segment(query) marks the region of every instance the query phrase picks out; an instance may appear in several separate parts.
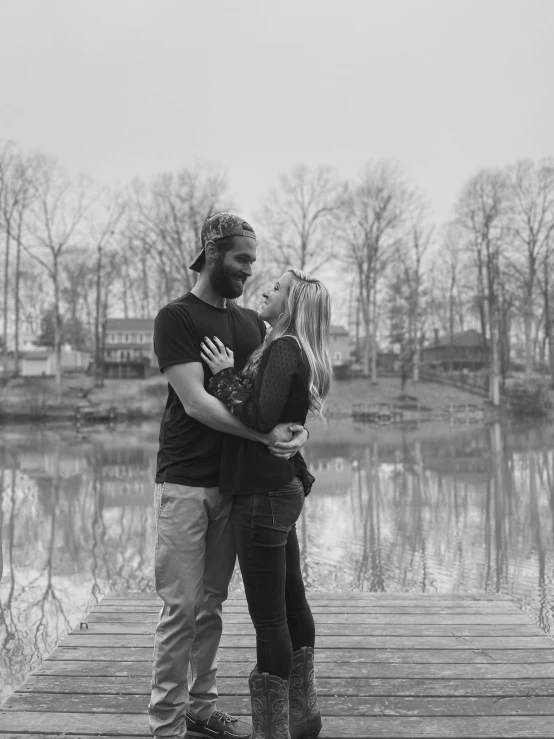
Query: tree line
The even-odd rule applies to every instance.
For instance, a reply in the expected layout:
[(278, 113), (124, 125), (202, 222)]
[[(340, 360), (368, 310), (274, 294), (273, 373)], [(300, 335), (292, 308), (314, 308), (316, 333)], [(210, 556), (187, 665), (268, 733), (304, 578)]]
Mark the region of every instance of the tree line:
[[(433, 224), (426, 195), (393, 160), (367, 162), (355, 177), (345, 180), (332, 167), (299, 165), (282, 174), (262, 199), (254, 226), (263, 246), (255, 274), (246, 284), (244, 304), (257, 306), (261, 287), (269, 276), (292, 266), (324, 276), (333, 269), (332, 290), (341, 297), (362, 371), (376, 381), (378, 348), (395, 345), (417, 381), (422, 347), (436, 329), (446, 337), (475, 326), (490, 346), (490, 398), (495, 404), (519, 342), (523, 347), (523, 367), (528, 380), (538, 364), (554, 375), (554, 350), (551, 302), (554, 262), (554, 159), (538, 161), (521, 160), (501, 168), (483, 168), (462, 183), (448, 223)], [(14, 347), (17, 368), (23, 330), (38, 334), (53, 347), (57, 357), (57, 382), (61, 388), (61, 349), (63, 342), (94, 350), (100, 358), (105, 320), (111, 316), (153, 318), (160, 306), (193, 287), (195, 276), (188, 267), (197, 252), (201, 225), (210, 212), (237, 209), (227, 172), (213, 164), (198, 163), (153, 176), (149, 181), (137, 178), (117, 188), (98, 184), (84, 174), (72, 175), (53, 157), (23, 151), (13, 142), (0, 143), (0, 242), (3, 253), (1, 286), (3, 366), (7, 366), (8, 348)]]

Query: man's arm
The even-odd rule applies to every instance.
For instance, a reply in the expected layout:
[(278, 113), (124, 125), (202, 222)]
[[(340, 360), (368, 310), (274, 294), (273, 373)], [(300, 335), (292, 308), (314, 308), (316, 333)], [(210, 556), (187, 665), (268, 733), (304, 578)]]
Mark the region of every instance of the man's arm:
[[(253, 390), (243, 386), (238, 375), (233, 368), (233, 357), (218, 338), (213, 339), (205, 338), (201, 346), (201, 352), (213, 375), (209, 385), (210, 394), (221, 400), (234, 416), (238, 418), (250, 428), (255, 428), (262, 432), (267, 432), (275, 427), (282, 414), (284, 405), (289, 395), (291, 383), (295, 372), (299, 369), (301, 357), (296, 345), (284, 340), (276, 341), (263, 357)], [(308, 433), (301, 424), (293, 423), (289, 426), (293, 438), (288, 441), (269, 445), (270, 453), (279, 458), (288, 459), (296, 454), (304, 445), (308, 437)]]
[[(188, 415), (214, 430), (238, 436), (263, 443), (269, 446), (274, 444), (278, 441), (287, 441), (291, 439), (292, 433), (288, 428), (288, 424), (280, 424), (267, 435), (248, 428), (228, 411), (224, 404), (206, 392), (204, 385), (204, 372), (201, 362), (190, 362), (182, 364), (171, 365), (165, 369), (164, 373), (181, 401)], [(290, 449), (286, 456), (290, 456)]]

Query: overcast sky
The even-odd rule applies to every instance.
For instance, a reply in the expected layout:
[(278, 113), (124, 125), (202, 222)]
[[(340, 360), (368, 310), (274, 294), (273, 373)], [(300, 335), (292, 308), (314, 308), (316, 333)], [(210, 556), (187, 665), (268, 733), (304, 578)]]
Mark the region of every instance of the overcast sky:
[(452, 203), (465, 179), (482, 165), (502, 165), (521, 157), (539, 158), (554, 154), (554, 0), (154, 0), (2, 0), (0, 7), (0, 137), (57, 156), (70, 170), (87, 172), (99, 181), (127, 180), (134, 175), (145, 177), (201, 158), (227, 167), (236, 203), (253, 224), (260, 199), (281, 172), (299, 162), (332, 164), (349, 177), (368, 159), (396, 158), (429, 196), (437, 220), (446, 220)]

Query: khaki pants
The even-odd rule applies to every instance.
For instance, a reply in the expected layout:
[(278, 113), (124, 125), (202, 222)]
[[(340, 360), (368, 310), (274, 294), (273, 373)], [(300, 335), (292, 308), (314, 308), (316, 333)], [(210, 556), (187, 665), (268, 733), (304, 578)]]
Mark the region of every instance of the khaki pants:
[(226, 599), (236, 557), (234, 542), (229, 518), (232, 506), (232, 497), (220, 495), (218, 487), (204, 488), (165, 483), (155, 485), (156, 540), (155, 561), (156, 591), (164, 602), (156, 629), (151, 699), (149, 706), (150, 732), (157, 737), (184, 737), (186, 732), (185, 717), (186, 707), (197, 718), (205, 720), (214, 712), (217, 698), (216, 679), (217, 664), (216, 657), (222, 631), (222, 603)]

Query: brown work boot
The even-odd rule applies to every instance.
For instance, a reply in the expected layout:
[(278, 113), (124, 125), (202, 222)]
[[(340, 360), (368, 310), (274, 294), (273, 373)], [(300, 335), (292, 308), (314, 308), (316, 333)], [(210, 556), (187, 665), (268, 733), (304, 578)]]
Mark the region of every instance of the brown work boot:
[(321, 731), (322, 725), (315, 684), (314, 657), (314, 647), (303, 647), (293, 653), (292, 667), (289, 682), (290, 739), (316, 739)]
[(258, 673), (254, 667), (249, 679), (249, 685), (251, 697), (252, 713), (252, 724), (253, 730), (252, 739), (290, 739), (289, 726), (288, 681), (268, 673)]

